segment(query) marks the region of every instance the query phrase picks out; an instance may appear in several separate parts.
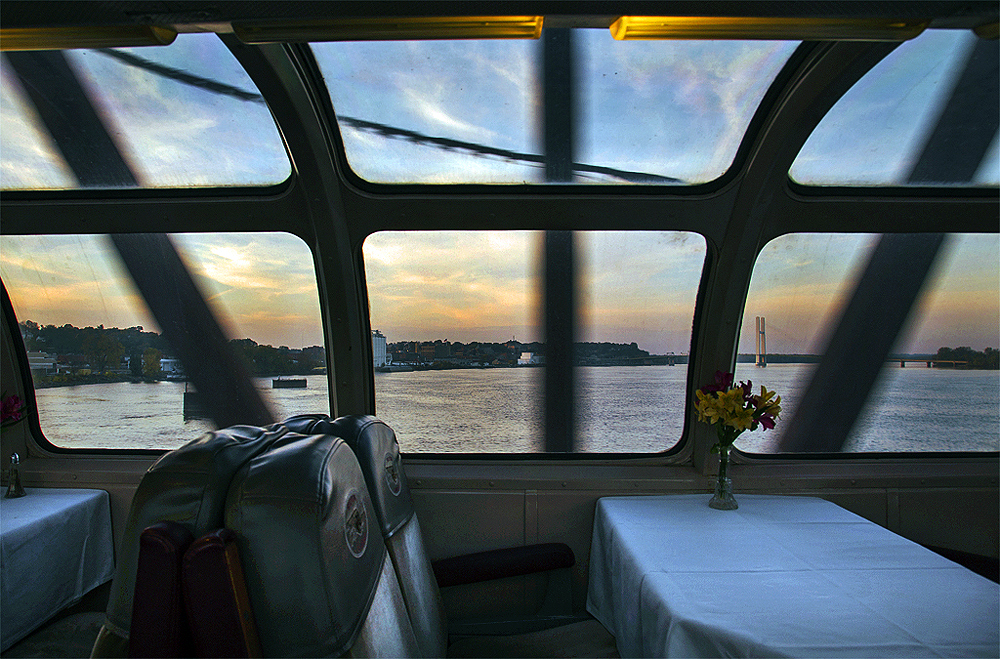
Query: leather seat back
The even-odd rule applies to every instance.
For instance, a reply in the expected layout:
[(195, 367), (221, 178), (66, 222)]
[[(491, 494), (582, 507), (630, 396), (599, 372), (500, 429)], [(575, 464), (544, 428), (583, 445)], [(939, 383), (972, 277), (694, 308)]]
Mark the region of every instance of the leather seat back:
[(277, 444), (297, 441), (302, 438), (279, 425), (266, 429), (247, 426), (237, 426), (227, 429), (210, 432), (177, 449), (167, 453), (154, 463), (143, 477), (134, 496), (117, 560), (116, 570), (105, 623), (94, 651), (94, 656), (116, 656), (122, 647), (120, 642), (128, 639), (133, 609), (134, 590), (139, 551), (139, 538), (144, 529), (160, 521), (178, 522), (196, 538), (222, 526), (226, 499), (233, 475), (249, 460)]
[(447, 626), (438, 586), (424, 544), (400, 457), (399, 446), (394, 431), (374, 416), (347, 416), (332, 420), (327, 415), (299, 415), (281, 423), (294, 432), (303, 434), (320, 433), (332, 434), (343, 439), (356, 455), (373, 501), (375, 513), (400, 585), (413, 630), (423, 657), (444, 657), (447, 650)]
[(380, 533), (368, 489), (354, 454), (342, 439), (328, 435), (314, 435), (255, 456), (239, 470), (232, 482), (226, 505), (225, 525), (236, 533), (249, 598), (256, 620), (263, 656), (417, 656), (419, 652), (399, 586)]

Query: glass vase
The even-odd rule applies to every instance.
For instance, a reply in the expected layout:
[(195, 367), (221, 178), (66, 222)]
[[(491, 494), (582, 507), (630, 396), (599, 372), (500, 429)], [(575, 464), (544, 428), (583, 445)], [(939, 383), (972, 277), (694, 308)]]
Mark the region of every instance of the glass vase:
[(732, 489), (732, 480), (728, 477), (729, 455), (729, 445), (721, 445), (719, 451), (720, 460), (719, 465), (719, 472), (715, 487), (714, 494), (709, 503), (710, 508), (721, 510), (737, 510), (738, 504), (733, 496)]

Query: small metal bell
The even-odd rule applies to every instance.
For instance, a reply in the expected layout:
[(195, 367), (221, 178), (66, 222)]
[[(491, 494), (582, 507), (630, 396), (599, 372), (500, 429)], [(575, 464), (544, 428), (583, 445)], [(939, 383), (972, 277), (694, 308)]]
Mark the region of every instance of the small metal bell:
[(8, 488), (4, 498), (16, 498), (25, 496), (26, 494), (21, 482), (19, 471), (19, 457), (17, 453), (12, 453), (11, 460)]

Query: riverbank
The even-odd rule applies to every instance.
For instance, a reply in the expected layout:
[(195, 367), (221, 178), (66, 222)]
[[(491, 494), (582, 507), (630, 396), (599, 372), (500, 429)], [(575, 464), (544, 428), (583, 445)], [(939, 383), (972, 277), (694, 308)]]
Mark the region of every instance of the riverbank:
[[(33, 376), (34, 389), (42, 389), (60, 387), (68, 387), (84, 385), (117, 383), (154, 384), (165, 382), (170, 383), (187, 382), (188, 378), (167, 376), (157, 377), (141, 377), (123, 373), (106, 373), (102, 374), (63, 374), (51, 376)], [(303, 377), (310, 375), (325, 375), (325, 369), (321, 372), (312, 371), (303, 373), (276, 373), (252, 375), (256, 378)]]
[(124, 382), (143, 383), (153, 383), (167, 380), (163, 378), (146, 378), (123, 374), (99, 374), (77, 375), (66, 374), (62, 375), (35, 377), (33, 379), (35, 389), (42, 389), (58, 387), (65, 387), (94, 384), (104, 384)]

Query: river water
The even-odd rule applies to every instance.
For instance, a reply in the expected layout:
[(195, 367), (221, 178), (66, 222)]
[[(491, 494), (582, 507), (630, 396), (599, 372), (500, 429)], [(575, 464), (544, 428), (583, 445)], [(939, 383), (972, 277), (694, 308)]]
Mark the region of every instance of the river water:
[[(468, 452), (520, 453), (542, 451), (541, 428), (542, 368), (506, 368), (382, 373), (374, 375), (378, 415), (396, 430), (403, 451), (431, 453)], [(1000, 372), (937, 369), (885, 367), (877, 391), (853, 431), (847, 449), (861, 451), (1000, 451)], [(207, 421), (183, 417), (183, 382), (97, 384), (36, 390), (42, 430), (55, 445), (77, 448), (175, 448), (212, 428)], [(683, 434), (686, 366), (645, 366), (641, 367), (584, 367), (578, 369), (577, 444), (585, 452), (657, 452), (673, 447)], [(750, 379), (781, 394), (785, 420), (791, 416), (815, 366), (804, 364), (773, 364), (762, 370), (751, 364), (739, 364), (736, 375), (738, 380)], [(326, 376), (310, 376), (305, 389), (272, 389), (270, 377), (256, 380), (280, 419), (298, 413), (329, 412)], [(752, 452), (774, 452), (782, 426), (780, 418), (776, 431), (744, 433), (736, 446)]]

